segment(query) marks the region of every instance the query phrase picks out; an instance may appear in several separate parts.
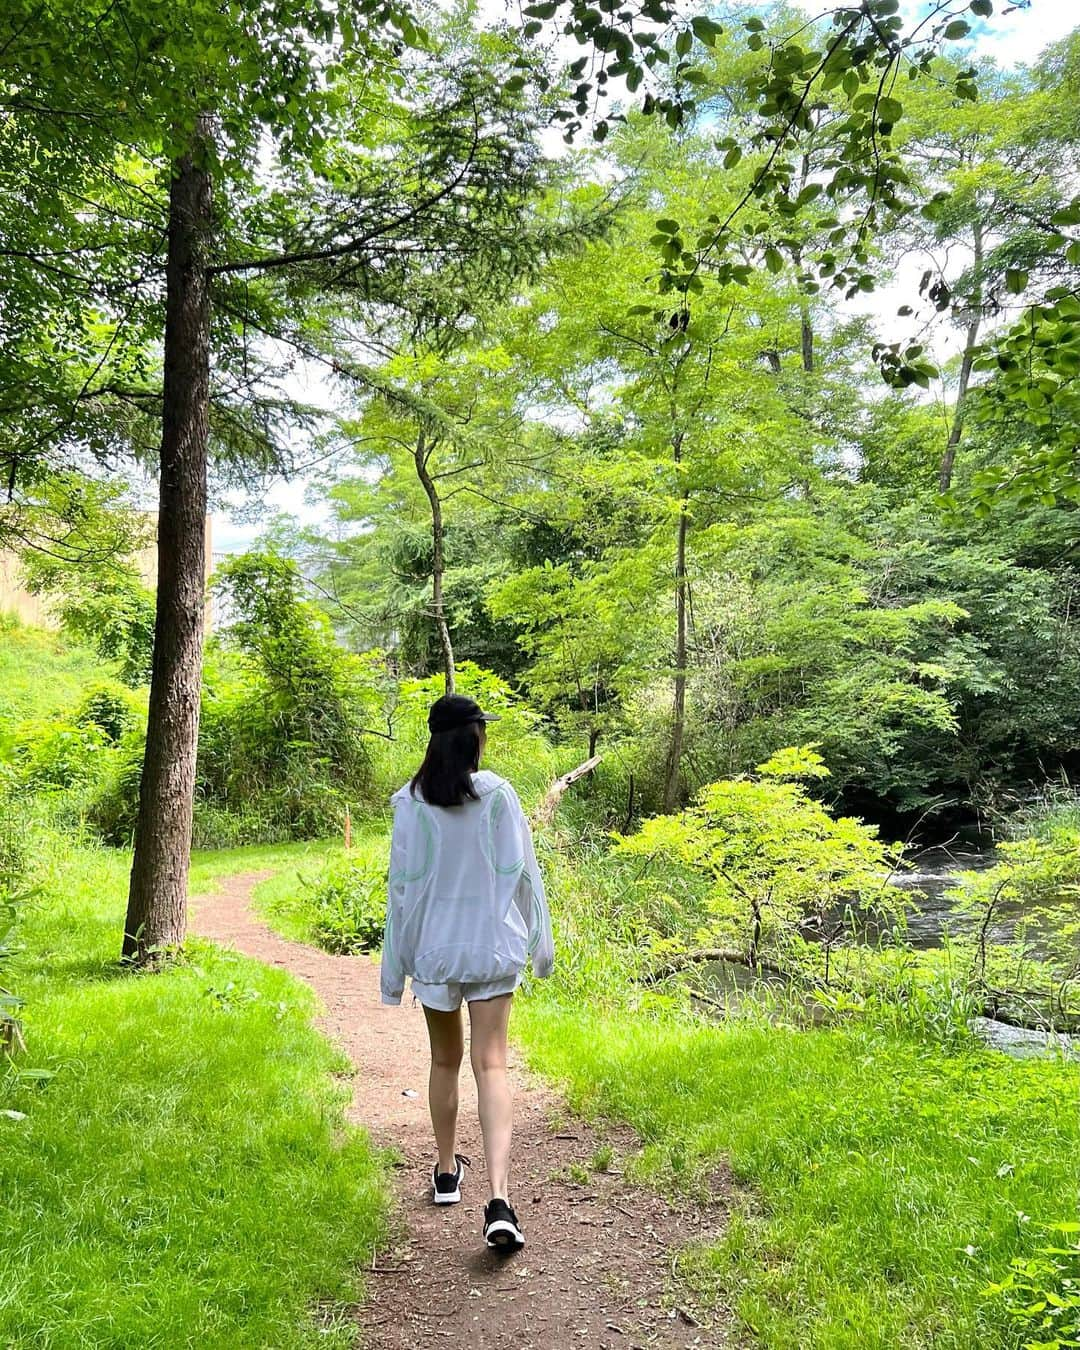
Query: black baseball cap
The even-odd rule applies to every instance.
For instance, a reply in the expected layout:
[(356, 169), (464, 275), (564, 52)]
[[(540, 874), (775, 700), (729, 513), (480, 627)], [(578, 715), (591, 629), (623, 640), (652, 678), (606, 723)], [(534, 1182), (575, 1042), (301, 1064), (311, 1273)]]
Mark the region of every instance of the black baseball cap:
[(450, 694), (439, 698), (431, 707), (428, 717), (428, 726), (431, 733), (445, 732), (475, 722), (485, 723), (500, 720), (499, 715), (485, 713), (474, 699), (464, 695)]

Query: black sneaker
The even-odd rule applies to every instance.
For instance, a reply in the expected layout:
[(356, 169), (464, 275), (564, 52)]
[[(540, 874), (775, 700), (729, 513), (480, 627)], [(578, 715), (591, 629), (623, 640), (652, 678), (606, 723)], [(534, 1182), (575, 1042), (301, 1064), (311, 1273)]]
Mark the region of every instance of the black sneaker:
[(497, 1198), (492, 1200), (486, 1205), (484, 1213), (484, 1237), (488, 1247), (506, 1253), (514, 1252), (524, 1246), (525, 1238), (513, 1208), (503, 1199)]
[(461, 1200), (461, 1184), (463, 1177), (463, 1165), (469, 1165), (469, 1159), (461, 1155), (455, 1155), (456, 1169), (451, 1173), (439, 1173), (438, 1162), (434, 1165), (432, 1174), (433, 1196), (434, 1203), (438, 1205), (454, 1204)]

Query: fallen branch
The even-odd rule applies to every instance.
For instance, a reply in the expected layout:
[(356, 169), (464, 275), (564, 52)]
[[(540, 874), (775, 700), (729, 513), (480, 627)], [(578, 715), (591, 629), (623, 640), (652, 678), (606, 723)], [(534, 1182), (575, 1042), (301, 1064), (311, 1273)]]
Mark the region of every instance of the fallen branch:
[(739, 965), (757, 971), (765, 971), (789, 980), (794, 978), (791, 972), (777, 964), (759, 955), (755, 960), (745, 952), (734, 949), (702, 948), (676, 954), (666, 959), (664, 963), (647, 974), (643, 979), (646, 984), (656, 983), (689, 966), (707, 962), (721, 962)]
[(592, 772), (601, 761), (602, 756), (594, 755), (574, 769), (557, 779), (548, 790), (534, 814), (534, 823), (539, 826), (548, 826), (552, 823), (562, 797), (569, 787), (583, 777)]
[[(1064, 1010), (1056, 1011), (1048, 1007), (1045, 1013), (1040, 1012), (1040, 1008), (1051, 996), (1035, 991), (1000, 989), (988, 989), (986, 1001), (978, 1009), (979, 1014), (988, 1019), (1013, 1028), (1053, 1034), (1075, 1035), (1080, 1033), (1080, 1014), (1073, 1014)], [(1032, 1012), (1028, 1013), (1002, 1006), (1002, 1002), (1025, 1003)]]
[[(989, 1020), (1017, 1029), (1057, 1034), (1080, 1035), (1080, 1014), (1041, 1008), (1049, 995), (1027, 990), (983, 988), (982, 1001), (975, 1004), (974, 1013)], [(705, 963), (728, 963), (776, 975), (793, 984), (806, 979), (806, 975), (786, 969), (777, 963), (759, 956), (756, 962), (745, 952), (734, 949), (702, 948), (672, 955), (642, 977), (642, 984), (655, 984), (693, 965)], [(711, 1001), (692, 989), (691, 996), (705, 1002)], [(1010, 1004), (1027, 1004), (1028, 1012), (1006, 1005)], [(811, 981), (817, 987), (822, 988), (820, 981)]]

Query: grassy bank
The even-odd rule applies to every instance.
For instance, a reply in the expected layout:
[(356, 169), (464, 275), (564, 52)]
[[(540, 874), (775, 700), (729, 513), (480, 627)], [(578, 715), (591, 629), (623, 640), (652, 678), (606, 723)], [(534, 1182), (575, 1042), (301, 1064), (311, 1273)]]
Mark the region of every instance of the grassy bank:
[(722, 1243), (689, 1251), (683, 1270), (709, 1297), (731, 1308), (764, 1346), (853, 1350), (1019, 1346), (1024, 1341), (1001, 1301), (982, 1296), (986, 1284), (1004, 1274), (1011, 1260), (1048, 1240), (1043, 1223), (1075, 1217), (1080, 1189), (1080, 1071), (1054, 1062), (1016, 1062), (984, 1050), (949, 1056), (926, 1044), (861, 1027), (804, 1032), (738, 1023), (723, 1027), (589, 1015), (534, 1001), (518, 1009), (517, 1028), (534, 1067), (565, 1084), (575, 1107), (631, 1122), (646, 1144), (638, 1169), (674, 1194), (700, 1192), (721, 1163), (730, 1164), (735, 1182), (733, 1219)]
[(112, 673), (96, 654), (56, 632), (23, 626), (0, 613), (0, 728), (5, 723), (14, 724), (27, 719), (56, 715), (73, 709), (90, 686)]
[[(311, 1025), (313, 1000), (301, 984), (283, 973), (194, 941), (188, 963), (155, 977), (120, 974), (115, 963), (126, 891), (126, 856), (86, 849), (48, 861), (45, 884), (22, 929), (23, 952), (9, 978), (27, 1000), (28, 1065), (56, 1071), (46, 1086), (3, 1084), (0, 1123), (0, 1344), (13, 1347), (351, 1346), (355, 1330), (342, 1307), (361, 1292), (357, 1273), (381, 1230), (385, 1208), (380, 1165), (364, 1138), (343, 1128), (343, 1092), (330, 1075), (346, 1065)], [(197, 864), (193, 883), (206, 887), (226, 870), (250, 870), (283, 860), (280, 851), (246, 850), (232, 859), (214, 855)]]

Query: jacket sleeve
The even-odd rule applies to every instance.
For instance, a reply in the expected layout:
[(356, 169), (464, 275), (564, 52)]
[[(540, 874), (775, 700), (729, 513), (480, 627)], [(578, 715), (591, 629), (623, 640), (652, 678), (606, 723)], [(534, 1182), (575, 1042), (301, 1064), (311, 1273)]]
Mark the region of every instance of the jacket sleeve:
[(381, 999), (384, 1004), (399, 1005), (404, 991), (405, 974), (395, 943), (395, 927), (400, 918), (404, 896), (404, 878), (406, 871), (406, 849), (404, 812), (395, 810), (388, 877), (386, 917), (380, 969)]
[(519, 829), (524, 859), (523, 884), (526, 880), (531, 898), (531, 910), (527, 919), (529, 926), (531, 962), (534, 975), (539, 978), (550, 976), (554, 967), (554, 950), (552, 926), (542, 875), (537, 861), (531, 829), (527, 818), (515, 793)]

